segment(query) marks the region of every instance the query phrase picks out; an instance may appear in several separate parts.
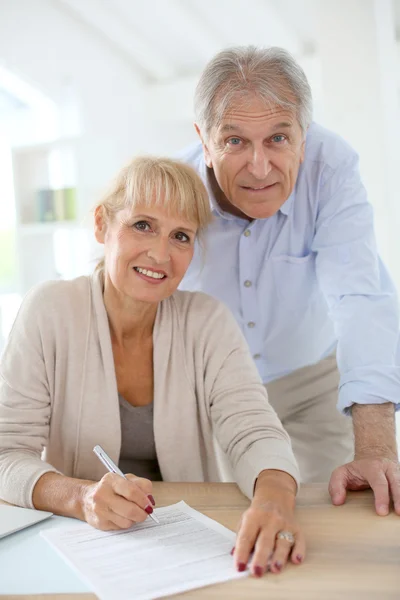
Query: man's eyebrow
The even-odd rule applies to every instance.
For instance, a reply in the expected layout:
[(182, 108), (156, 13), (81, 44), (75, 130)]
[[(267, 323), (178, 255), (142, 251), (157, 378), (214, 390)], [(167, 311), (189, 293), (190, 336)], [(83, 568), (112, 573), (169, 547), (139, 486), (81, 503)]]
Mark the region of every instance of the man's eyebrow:
[[(223, 125), (220, 130), (221, 133), (232, 132), (242, 133), (243, 130), (242, 130), (240, 126), (232, 123), (228, 123), (224, 125)], [(291, 128), (293, 127), (293, 123), (286, 121), (274, 125), (271, 129), (274, 131), (281, 129), (286, 129)]]

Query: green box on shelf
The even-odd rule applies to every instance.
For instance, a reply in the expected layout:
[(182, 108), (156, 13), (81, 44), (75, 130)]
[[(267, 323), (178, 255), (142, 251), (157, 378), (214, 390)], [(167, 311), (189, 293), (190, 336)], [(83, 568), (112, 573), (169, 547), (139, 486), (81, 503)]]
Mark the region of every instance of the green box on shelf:
[(64, 188), (63, 193), (64, 191), (64, 220), (76, 220), (76, 188), (70, 188)]

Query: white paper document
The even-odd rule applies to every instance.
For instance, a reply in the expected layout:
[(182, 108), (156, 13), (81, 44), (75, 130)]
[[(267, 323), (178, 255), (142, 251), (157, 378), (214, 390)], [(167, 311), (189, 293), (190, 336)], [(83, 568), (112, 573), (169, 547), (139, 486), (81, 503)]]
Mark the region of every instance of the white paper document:
[(246, 572), (239, 573), (235, 570), (230, 552), (235, 541), (235, 534), (220, 524), (196, 511), (182, 501), (173, 505), (155, 510), (160, 525), (149, 519), (127, 530), (108, 532), (99, 531), (86, 524), (72, 528), (59, 528), (42, 532), (43, 536), (82, 576), (101, 600), (150, 600), (191, 589), (246, 576)]

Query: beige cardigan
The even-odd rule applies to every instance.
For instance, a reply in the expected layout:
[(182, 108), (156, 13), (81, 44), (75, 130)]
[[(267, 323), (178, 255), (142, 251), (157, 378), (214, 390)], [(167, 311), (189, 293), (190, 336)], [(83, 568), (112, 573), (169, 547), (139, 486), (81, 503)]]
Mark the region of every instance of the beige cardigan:
[[(31, 290), (23, 301), (0, 364), (0, 498), (17, 505), (32, 507), (32, 491), (41, 474), (56, 470), (68, 476), (99, 481), (106, 471), (93, 452), (94, 445), (100, 444), (117, 464), (119, 459), (121, 436), (117, 387), (108, 320), (103, 300), (101, 273), (68, 281), (47, 282)], [(244, 339), (233, 317), (224, 305), (205, 294), (177, 291), (173, 296), (160, 303), (154, 328), (154, 430), (157, 455), (163, 479), (167, 481), (221, 481), (214, 448), (213, 434), (229, 460), (235, 479), (244, 493), (251, 498), (256, 477), (264, 469), (276, 469), (288, 472), (298, 481), (299, 474), (288, 436), (270, 405)]]

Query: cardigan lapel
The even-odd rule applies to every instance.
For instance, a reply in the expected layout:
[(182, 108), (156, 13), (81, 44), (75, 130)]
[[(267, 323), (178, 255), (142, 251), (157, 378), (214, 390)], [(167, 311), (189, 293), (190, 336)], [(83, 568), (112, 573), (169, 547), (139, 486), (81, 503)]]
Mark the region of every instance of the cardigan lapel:
[(203, 469), (204, 454), (201, 444), (201, 436), (194, 385), (190, 383), (186, 370), (184, 344), (175, 300), (173, 296), (161, 302), (159, 308), (153, 334), (154, 349), (153, 353), (154, 373), (154, 430), (157, 455), (162, 476), (164, 481), (205, 481)]

